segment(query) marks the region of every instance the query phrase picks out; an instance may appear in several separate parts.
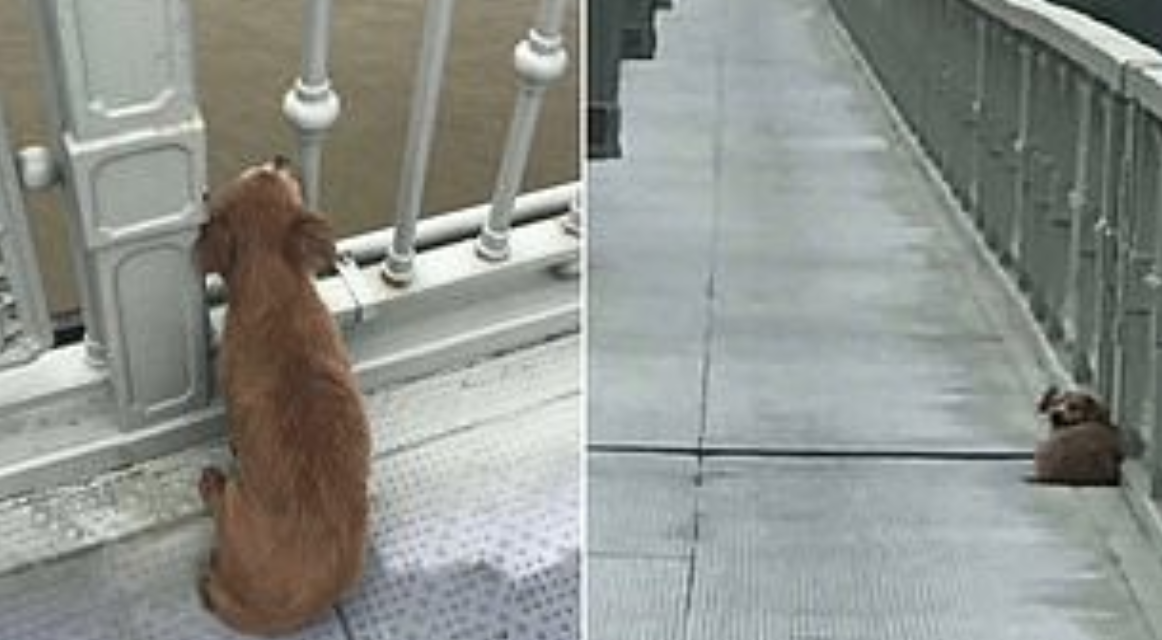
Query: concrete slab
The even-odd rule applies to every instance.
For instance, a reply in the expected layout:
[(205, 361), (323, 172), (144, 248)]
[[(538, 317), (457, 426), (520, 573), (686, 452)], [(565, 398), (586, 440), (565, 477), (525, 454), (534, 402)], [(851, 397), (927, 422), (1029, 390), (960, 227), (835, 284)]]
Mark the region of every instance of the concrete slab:
[(701, 432), (702, 354), (684, 347), (675, 347), (673, 351), (661, 347), (648, 351), (620, 352), (609, 349), (600, 352), (595, 348), (589, 360), (589, 395), (596, 400), (590, 402), (588, 436), (590, 443), (617, 444), (626, 443), (683, 446), (696, 445)]
[[(1119, 566), (1102, 545), (1099, 531), (1074, 493), (1063, 489), (1029, 489), (1015, 481), (1026, 466), (1012, 463), (773, 461), (707, 461), (695, 566), (689, 638), (817, 637), (840, 638), (1153, 638)], [(810, 501), (788, 496), (813, 496)]]
[(592, 453), (587, 460), (588, 479), (587, 548), (590, 553), (605, 556), (685, 559), (690, 556), (695, 536), (695, 497), (699, 463), (693, 458), (679, 458), (661, 455), (615, 455)]
[[(688, 561), (665, 558), (612, 557), (594, 553), (587, 561), (588, 579), (588, 638), (616, 638), (620, 640), (672, 640), (683, 637), (686, 599), (685, 592), (689, 576)], [(633, 620), (634, 624), (626, 624), (626, 620)]]

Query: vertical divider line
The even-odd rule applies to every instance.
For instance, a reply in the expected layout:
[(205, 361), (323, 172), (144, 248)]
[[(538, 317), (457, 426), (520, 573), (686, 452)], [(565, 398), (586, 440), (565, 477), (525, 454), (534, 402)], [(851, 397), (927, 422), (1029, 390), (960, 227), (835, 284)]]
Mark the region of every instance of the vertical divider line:
[[(705, 477), (705, 448), (709, 417), (715, 331), (715, 309), (718, 292), (718, 267), (720, 248), (720, 217), (725, 214), (722, 209), (722, 180), (724, 176), (724, 140), (726, 120), (725, 92), (726, 88), (725, 76), (726, 72), (727, 21), (723, 20), (718, 26), (715, 41), (714, 81), (715, 111), (711, 130), (713, 136), (711, 176), (712, 182), (711, 220), (708, 247), (709, 256), (705, 294), (704, 321), (700, 370), (699, 428), (696, 444), (696, 465), (693, 483), (693, 521), (691, 547), (685, 586), (685, 597), (682, 624), (682, 638), (689, 638), (691, 632), (690, 623), (693, 610), (698, 567), (698, 546), (701, 538), (702, 504), (702, 493)], [(729, 16), (729, 7), (723, 13)]]

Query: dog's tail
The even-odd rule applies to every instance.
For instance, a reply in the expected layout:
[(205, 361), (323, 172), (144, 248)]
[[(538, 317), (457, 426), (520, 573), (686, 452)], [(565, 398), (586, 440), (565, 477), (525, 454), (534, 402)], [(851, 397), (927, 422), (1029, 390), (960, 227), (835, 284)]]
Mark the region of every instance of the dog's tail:
[(212, 574), (207, 574), (198, 586), (204, 606), (231, 628), (244, 634), (270, 637), (287, 634), (299, 630), (308, 624), (317, 616), (304, 614), (302, 610), (283, 610), (275, 611), (263, 609), (245, 601), (230, 590), (226, 585), (215, 579)]

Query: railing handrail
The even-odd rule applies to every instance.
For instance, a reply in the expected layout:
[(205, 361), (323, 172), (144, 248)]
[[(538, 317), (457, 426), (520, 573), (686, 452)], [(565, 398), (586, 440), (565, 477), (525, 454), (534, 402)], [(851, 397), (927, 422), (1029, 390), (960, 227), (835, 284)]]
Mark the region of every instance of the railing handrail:
[(1111, 87), (1122, 87), (1126, 68), (1145, 65), (1162, 64), (1162, 54), (1132, 37), (1077, 11), (1041, 0), (964, 0), (980, 10), (1056, 50), (1104, 81)]

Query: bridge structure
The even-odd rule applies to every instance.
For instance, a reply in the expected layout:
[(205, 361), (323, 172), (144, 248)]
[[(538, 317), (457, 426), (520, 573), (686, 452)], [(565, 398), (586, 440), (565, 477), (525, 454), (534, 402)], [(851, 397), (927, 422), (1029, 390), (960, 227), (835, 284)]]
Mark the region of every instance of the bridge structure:
[[(223, 283), (198, 274), (190, 252), (205, 219), (206, 135), (194, 65), (195, 43), (188, 0), (54, 0), (29, 4), (40, 55), (49, 138), (18, 149), (0, 111), (0, 639), (238, 638), (201, 607), (195, 586), (211, 546), (211, 524), (195, 488), (203, 466), (231, 464), (223, 439), (227, 422), (213, 372), (225, 304)], [(537, 2), (527, 35), (514, 45), (515, 103), (492, 198), (478, 206), (419, 219), (456, 7), (454, 0), (427, 2), (397, 203), (385, 203), (381, 229), (339, 241), (340, 262), (317, 280), (317, 290), (344, 332), (373, 429), (372, 533), (363, 582), (299, 638), (576, 638), (580, 624), (580, 311), (579, 270), (582, 218), (578, 181), (523, 194), (522, 183), (544, 93), (572, 67), (561, 27), (575, 6), (567, 0)], [(270, 118), (285, 118), (301, 142), (297, 158), (309, 207), (326, 211), (325, 163), (328, 131), (343, 115), (342, 87), (329, 76), (331, 28), (344, 3), (306, 0), (302, 6), (302, 54), (298, 77), (283, 96), (270, 96)], [(74, 340), (49, 314), (25, 204), (33, 191), (53, 199), (70, 221), (69, 255), (81, 294), (84, 340)]]
[[(590, 123), (589, 361), (588, 624), (592, 640), (772, 638), (829, 639), (912, 638), (1141, 639), (1162, 637), (1162, 551), (1157, 503), (1162, 489), (1159, 270), (1162, 158), (1162, 55), (1078, 13), (1038, 0), (679, 0), (665, 12), (646, 2), (594, 3), (591, 20), (605, 20), (606, 51), (592, 51)], [(1047, 430), (1034, 411), (1037, 398), (1048, 384), (1088, 386), (1107, 399), (1133, 450), (1118, 488), (1067, 488), (1028, 484), (1033, 447)], [(617, 48), (633, 49), (640, 33), (654, 34), (652, 55), (641, 61)]]

